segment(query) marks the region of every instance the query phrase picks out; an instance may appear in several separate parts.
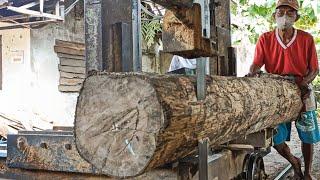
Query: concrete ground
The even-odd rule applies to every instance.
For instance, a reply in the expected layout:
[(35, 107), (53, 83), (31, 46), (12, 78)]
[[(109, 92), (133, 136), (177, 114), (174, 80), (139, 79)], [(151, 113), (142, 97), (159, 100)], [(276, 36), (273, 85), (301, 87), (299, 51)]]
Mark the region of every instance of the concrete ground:
[[(273, 149), (272, 148), (272, 152), (264, 158), (266, 171), (267, 175), (268, 175), (268, 179), (274, 179), (283, 169), (289, 165), (288, 161), (287, 161), (283, 158)], [(301, 148), (301, 143), (296, 130), (295, 126), (293, 126), (292, 131), (292, 138), (290, 142), (288, 142), (289, 145), (291, 149), (292, 153), (298, 157), (302, 157)], [(315, 145), (314, 155), (313, 170), (313, 176), (317, 179), (315, 180), (320, 180), (320, 143), (319, 143)], [(288, 174), (290, 175), (291, 173), (291, 176), (293, 172), (292, 172)]]

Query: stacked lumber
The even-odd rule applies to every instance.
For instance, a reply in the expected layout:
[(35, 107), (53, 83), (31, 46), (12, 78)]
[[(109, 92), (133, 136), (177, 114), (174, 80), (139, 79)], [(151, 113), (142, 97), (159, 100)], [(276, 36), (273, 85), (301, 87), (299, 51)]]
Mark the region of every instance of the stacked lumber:
[(207, 98), (203, 101), (197, 101), (196, 92), (196, 76), (119, 73), (95, 73), (86, 79), (78, 99), (75, 118), (75, 137), (76, 145), (80, 155), (104, 174), (117, 177), (127, 177), (136, 176), (149, 170), (177, 160), (193, 153), (197, 146), (199, 140), (209, 137), (211, 146), (218, 146), (237, 138), (275, 126), (281, 123), (295, 120), (299, 115), (302, 105), (299, 89), (297, 85), (278, 76), (270, 76), (258, 78), (212, 77), (207, 77)]
[(60, 60), (59, 69), (60, 72), (59, 91), (64, 92), (79, 92), (80, 89), (85, 78), (86, 65), (85, 60), (85, 46), (83, 43), (63, 41), (59, 40), (56, 40), (56, 44), (54, 48), (54, 49), (58, 56)]

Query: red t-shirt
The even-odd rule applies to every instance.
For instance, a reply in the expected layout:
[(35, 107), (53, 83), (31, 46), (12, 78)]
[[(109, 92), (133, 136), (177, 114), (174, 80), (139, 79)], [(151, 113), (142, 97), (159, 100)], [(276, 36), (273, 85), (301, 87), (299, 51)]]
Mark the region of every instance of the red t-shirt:
[(273, 31), (265, 33), (260, 37), (256, 47), (255, 55), (253, 63), (261, 68), (265, 64), (265, 68), (268, 73), (283, 75), (292, 75), (297, 76), (302, 78), (307, 75), (309, 71), (318, 70), (318, 62), (315, 44), (312, 35), (306, 32), (299, 30), (295, 30), (294, 35), (291, 41), (286, 46), (282, 41), (278, 33), (277, 29)]

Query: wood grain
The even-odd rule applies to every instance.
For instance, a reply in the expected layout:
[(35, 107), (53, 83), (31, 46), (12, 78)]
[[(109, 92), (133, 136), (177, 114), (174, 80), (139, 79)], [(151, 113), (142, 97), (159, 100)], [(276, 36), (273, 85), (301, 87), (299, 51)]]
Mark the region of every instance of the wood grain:
[(299, 115), (302, 105), (300, 97), (300, 91), (296, 84), (285, 80), (278, 76), (270, 76), (258, 78), (214, 77), (207, 77), (207, 98), (202, 102), (197, 101), (195, 88), (196, 84), (195, 77), (191, 76), (120, 73), (98, 73), (87, 78), (81, 91), (77, 103), (75, 121), (75, 138), (77, 147), (81, 156), (96, 167), (104, 174), (117, 177), (129, 177), (136, 176), (154, 168), (173, 162), (190, 154), (195, 150), (199, 140), (209, 137), (211, 146), (217, 146), (230, 141), (240, 136), (256, 132), (281, 123), (294, 120)]
[(84, 74), (85, 72), (85, 68), (83, 67), (77, 67), (65, 66), (59, 65), (59, 70), (65, 72), (73, 73)]
[(84, 60), (70, 59), (64, 58), (60, 58), (60, 64), (64, 66), (68, 66), (79, 67), (85, 67), (86, 65), (85, 61)]
[(58, 87), (59, 91), (64, 92), (75, 92), (73, 93), (79, 92), (82, 86), (80, 85), (74, 86), (60, 85)]

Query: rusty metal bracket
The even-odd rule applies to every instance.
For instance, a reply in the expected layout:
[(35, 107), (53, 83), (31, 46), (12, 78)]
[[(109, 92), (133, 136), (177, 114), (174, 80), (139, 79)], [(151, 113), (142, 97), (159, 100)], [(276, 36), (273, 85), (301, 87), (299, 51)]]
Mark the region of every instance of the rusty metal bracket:
[(39, 132), (29, 131), (22, 131), (15, 135), (8, 135), (7, 148), (7, 163), (9, 167), (15, 168), (19, 168), (31, 170), (38, 170), (59, 171), (64, 172), (83, 173), (98, 174), (95, 168), (83, 159), (82, 159), (77, 150), (75, 144), (73, 133), (70, 131), (43, 131)]

